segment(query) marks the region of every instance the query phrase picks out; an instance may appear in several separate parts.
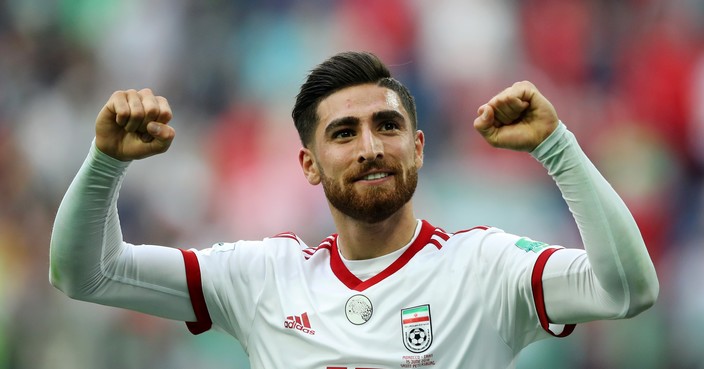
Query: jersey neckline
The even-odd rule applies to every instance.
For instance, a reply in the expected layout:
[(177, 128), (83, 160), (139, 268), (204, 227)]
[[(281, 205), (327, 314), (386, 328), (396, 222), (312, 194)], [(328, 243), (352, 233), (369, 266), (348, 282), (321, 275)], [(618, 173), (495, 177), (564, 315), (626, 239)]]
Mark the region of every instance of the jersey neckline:
[(418, 234), (407, 249), (393, 262), (377, 274), (365, 280), (361, 280), (351, 272), (345, 264), (341, 257), (337, 244), (338, 234), (332, 236), (330, 255), (330, 266), (332, 271), (339, 280), (350, 289), (361, 292), (387, 278), (399, 270), (404, 266), (421, 250), (427, 245), (430, 244), (431, 238), (436, 228), (423, 219), (422, 221), (421, 228)]

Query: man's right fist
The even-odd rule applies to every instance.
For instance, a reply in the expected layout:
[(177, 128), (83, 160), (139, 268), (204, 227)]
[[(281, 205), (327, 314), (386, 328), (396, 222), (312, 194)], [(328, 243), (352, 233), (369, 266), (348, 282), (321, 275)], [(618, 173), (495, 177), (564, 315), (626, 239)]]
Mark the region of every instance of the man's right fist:
[(138, 91), (131, 89), (130, 90), (114, 92), (96, 118), (96, 146), (102, 152), (118, 160), (125, 161), (144, 158), (167, 151), (175, 136), (175, 130), (167, 124), (172, 118), (172, 112), (167, 100), (161, 96), (155, 96), (149, 88)]

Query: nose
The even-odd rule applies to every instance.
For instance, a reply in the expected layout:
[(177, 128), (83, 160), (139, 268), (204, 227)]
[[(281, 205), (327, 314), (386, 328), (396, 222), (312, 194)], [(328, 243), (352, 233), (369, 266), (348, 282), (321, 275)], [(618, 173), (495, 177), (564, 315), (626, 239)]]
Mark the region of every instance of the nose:
[(382, 159), (384, 155), (384, 151), (383, 144), (382, 140), (378, 137), (370, 130), (364, 130), (361, 135), (359, 142), (360, 144), (360, 148), (358, 160), (359, 163), (362, 163), (366, 161), (371, 161), (375, 160)]

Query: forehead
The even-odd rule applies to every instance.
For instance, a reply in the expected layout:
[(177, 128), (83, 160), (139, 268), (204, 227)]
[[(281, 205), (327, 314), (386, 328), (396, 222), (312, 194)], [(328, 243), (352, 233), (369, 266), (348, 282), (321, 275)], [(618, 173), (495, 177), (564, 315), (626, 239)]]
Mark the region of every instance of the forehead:
[(352, 117), (363, 118), (371, 115), (375, 112), (386, 110), (398, 111), (408, 120), (407, 114), (397, 93), (391, 89), (373, 84), (365, 84), (344, 88), (334, 93), (322, 100), (318, 106), (317, 113), (319, 121), (319, 128), (323, 128), (332, 121), (344, 117)]

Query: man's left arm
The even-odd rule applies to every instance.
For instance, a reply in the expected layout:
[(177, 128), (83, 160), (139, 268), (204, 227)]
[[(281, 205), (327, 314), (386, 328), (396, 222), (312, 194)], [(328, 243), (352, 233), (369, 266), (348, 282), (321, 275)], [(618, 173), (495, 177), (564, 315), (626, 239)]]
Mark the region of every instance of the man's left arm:
[(553, 134), (531, 154), (544, 165), (560, 189), (578, 226), (586, 253), (578, 249), (566, 249), (556, 253), (548, 260), (543, 276), (543, 285), (546, 309), (551, 321), (572, 323), (605, 318), (624, 318), (633, 316), (652, 306), (657, 298), (659, 287), (656, 272), (638, 228), (631, 214), (621, 199), (581, 150), (573, 134), (561, 123)]
[(492, 146), (529, 152), (544, 165), (560, 189), (578, 226), (585, 249), (565, 249), (554, 253), (547, 262), (542, 277), (545, 304), (549, 320), (554, 323), (575, 323), (599, 319), (614, 319), (631, 317), (652, 306), (657, 298), (659, 287), (655, 269), (634, 219), (621, 199), (585, 155), (574, 137), (558, 119), (553, 107), (530, 82), (520, 82), (505, 90), (479, 109), (480, 116), (474, 122), (475, 127)]

